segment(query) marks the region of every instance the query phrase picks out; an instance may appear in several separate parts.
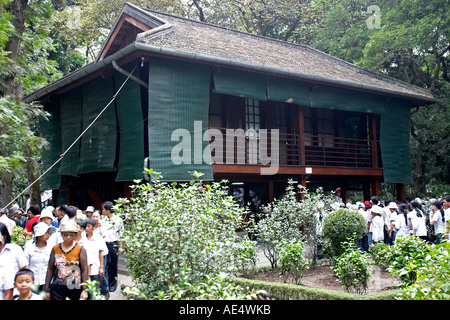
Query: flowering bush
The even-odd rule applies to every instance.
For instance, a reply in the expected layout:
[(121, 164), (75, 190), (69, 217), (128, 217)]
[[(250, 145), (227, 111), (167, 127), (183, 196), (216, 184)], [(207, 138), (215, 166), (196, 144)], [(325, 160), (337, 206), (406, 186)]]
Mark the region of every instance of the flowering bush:
[(24, 235), (24, 229), (16, 225), (14, 225), (13, 232), (11, 235), (11, 242), (16, 244), (23, 248), (26, 242), (31, 239), (31, 235), (30, 234)]
[(179, 184), (175, 183), (169, 184), (159, 181), (159, 175), (150, 170), (153, 181), (148, 184), (138, 184), (133, 187), (134, 199), (117, 199), (116, 211), (124, 220), (125, 229), (124, 236), (127, 265), (131, 275), (138, 284), (145, 284), (145, 294), (138, 294), (147, 298), (170, 297), (169, 292), (177, 291), (185, 298), (192, 298), (190, 290), (183, 290), (184, 285), (195, 286), (209, 277), (214, 277), (232, 265), (233, 259), (237, 259), (235, 253), (236, 244), (241, 241), (235, 231), (242, 226), (242, 218), (244, 211), (228, 193), (227, 188), (221, 183), (204, 184), (199, 181)]

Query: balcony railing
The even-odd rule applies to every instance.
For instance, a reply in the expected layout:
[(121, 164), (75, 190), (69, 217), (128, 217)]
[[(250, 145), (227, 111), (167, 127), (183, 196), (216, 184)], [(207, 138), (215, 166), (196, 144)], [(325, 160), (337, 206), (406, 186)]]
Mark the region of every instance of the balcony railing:
[[(268, 129), (267, 136), (258, 131), (237, 129), (215, 128), (210, 128), (219, 130), (221, 133), (220, 141), (221, 149), (218, 144), (219, 139), (214, 145), (219, 148), (212, 150), (212, 156), (216, 163), (227, 164), (262, 164), (260, 157), (265, 155), (273, 157), (275, 152), (274, 148), (278, 147), (278, 153), (279, 165), (296, 166), (300, 165), (315, 166), (346, 167), (366, 168), (374, 167), (374, 150), (372, 141), (360, 139), (352, 139), (329, 136), (309, 135), (305, 134), (303, 137), (303, 143), (304, 155), (302, 164), (302, 140), (298, 134), (279, 133), (277, 145), (275, 140), (276, 136)], [(216, 139), (211, 136), (211, 141)]]
[(329, 136), (324, 136), (304, 135), (305, 161), (306, 165), (317, 166), (346, 167), (374, 167), (374, 152), (372, 140), (353, 139)]

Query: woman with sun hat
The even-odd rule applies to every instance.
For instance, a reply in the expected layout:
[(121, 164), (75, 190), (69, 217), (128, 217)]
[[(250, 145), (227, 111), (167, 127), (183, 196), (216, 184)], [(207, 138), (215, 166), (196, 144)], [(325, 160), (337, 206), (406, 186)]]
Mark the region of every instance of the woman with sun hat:
[(83, 285), (88, 279), (88, 272), (87, 257), (85, 249), (75, 241), (77, 233), (79, 232), (76, 222), (72, 220), (67, 220), (62, 223), (60, 227), (60, 232), (64, 242), (55, 245), (51, 251), (45, 285), (45, 290), (51, 300), (66, 300), (67, 297), (72, 300), (87, 299), (88, 295)]

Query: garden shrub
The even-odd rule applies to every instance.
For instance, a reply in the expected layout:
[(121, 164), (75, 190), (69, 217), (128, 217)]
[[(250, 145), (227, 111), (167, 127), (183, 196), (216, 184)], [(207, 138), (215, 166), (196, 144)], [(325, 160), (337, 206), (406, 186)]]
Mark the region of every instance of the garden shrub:
[(190, 300), (255, 300), (266, 294), (265, 290), (245, 289), (241, 286), (232, 282), (230, 276), (225, 273), (221, 273), (213, 276), (207, 276), (200, 282), (192, 284), (186, 281), (177, 286), (170, 286), (166, 291), (159, 291), (157, 296), (151, 297), (148, 296), (149, 289), (145, 284), (137, 287), (123, 286), (122, 293), (126, 296), (128, 300), (147, 300), (151, 298), (159, 300), (177, 300), (184, 299), (188, 296)]
[(171, 292), (178, 292), (176, 298), (193, 298), (191, 294), (192, 290), (185, 290), (186, 287), (195, 286), (210, 277), (214, 277), (234, 264), (236, 244), (242, 240), (235, 231), (242, 226), (242, 218), (244, 211), (228, 193), (226, 186), (222, 183), (213, 183), (205, 185), (199, 181), (179, 184), (175, 183), (169, 184), (161, 182), (158, 175), (149, 169), (148, 173), (152, 176), (152, 183), (138, 184), (133, 187), (133, 199), (117, 199), (116, 213), (124, 219), (124, 241), (128, 267), (130, 274), (144, 292), (139, 296), (153, 299), (161, 296), (171, 297)]
[(398, 236), (394, 246), (385, 246), (383, 245), (371, 246), (370, 250), (373, 255), (375, 262), (384, 266), (391, 272), (391, 276), (399, 276), (403, 282), (401, 291), (397, 298), (403, 300), (450, 300), (450, 243), (446, 241), (438, 245), (426, 243), (419, 238)]
[(322, 235), (329, 240), (328, 243), (330, 247), (329, 249), (329, 254), (333, 257), (337, 257), (344, 253), (345, 249), (343, 245), (350, 237), (356, 242), (365, 234), (367, 227), (366, 221), (360, 213), (346, 209), (339, 209), (326, 216), (323, 220), (323, 226)]
[(242, 274), (245, 275), (254, 268), (258, 259), (258, 251), (257, 242), (248, 239), (244, 239), (236, 243), (235, 244), (234, 256), (233, 260), (235, 268)]
[(389, 265), (388, 269), (391, 273), (391, 275), (396, 275), (400, 276), (400, 279), (408, 284), (413, 283), (417, 280), (417, 271), (419, 266), (423, 264), (428, 254), (429, 246), (422, 239), (415, 237), (407, 237), (399, 236), (396, 240), (395, 246), (390, 249)]
[(415, 261), (410, 262), (412, 265), (418, 265), (414, 268), (416, 272), (416, 280), (413, 284), (404, 286), (400, 299), (407, 300), (450, 300), (450, 245), (447, 241), (438, 245), (427, 245), (428, 249), (425, 253), (425, 257), (418, 263)]
[(371, 274), (371, 263), (369, 255), (355, 248), (353, 241), (344, 242), (345, 252), (335, 260), (336, 262), (332, 269), (342, 286), (344, 286), (346, 292), (360, 294), (365, 294), (367, 290), (368, 285)]
[(392, 262), (393, 256), (394, 247), (384, 243), (385, 242), (379, 242), (379, 243), (369, 246), (369, 252), (372, 256), (374, 263), (383, 267), (386, 269), (390, 266), (391, 262)]
[(280, 250), (280, 268), (281, 274), (286, 282), (291, 282), (297, 284), (301, 284), (301, 279), (304, 275), (304, 273), (309, 267), (309, 260), (303, 256), (304, 248), (305, 246), (303, 242), (300, 241), (296, 243), (288, 243), (282, 246)]
[(316, 242), (317, 236), (316, 229), (319, 217), (325, 211), (330, 200), (324, 196), (320, 188), (315, 194), (308, 192), (303, 186), (298, 186), (299, 190), (302, 194), (303, 200), (299, 201), (295, 186), (293, 181), (289, 179), (285, 194), (281, 199), (276, 199), (271, 203), (262, 207), (261, 219), (255, 227), (255, 233), (260, 243), (262, 243), (265, 255), (270, 262), (274, 270), (278, 265), (279, 255), (279, 251), (284, 242), (295, 243), (299, 241), (312, 241), (311, 246), (316, 249)]
[(277, 267), (279, 258), (279, 250), (284, 241), (289, 242), (296, 242), (303, 239), (303, 235), (300, 229), (303, 223), (300, 213), (300, 204), (297, 197), (293, 183), (291, 181), (286, 189), (286, 194), (280, 199), (275, 199), (272, 203), (262, 206), (262, 213), (259, 221), (255, 228), (255, 232), (259, 241), (263, 246), (264, 254), (270, 262), (273, 269)]

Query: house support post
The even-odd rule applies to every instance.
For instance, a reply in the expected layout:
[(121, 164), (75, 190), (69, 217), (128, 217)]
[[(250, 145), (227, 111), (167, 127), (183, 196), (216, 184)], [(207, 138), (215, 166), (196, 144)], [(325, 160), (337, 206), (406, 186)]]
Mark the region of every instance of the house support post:
[(397, 183), (396, 186), (396, 192), (397, 200), (403, 203), (405, 203), (405, 185), (400, 183)]

